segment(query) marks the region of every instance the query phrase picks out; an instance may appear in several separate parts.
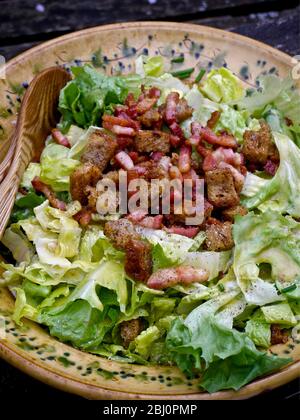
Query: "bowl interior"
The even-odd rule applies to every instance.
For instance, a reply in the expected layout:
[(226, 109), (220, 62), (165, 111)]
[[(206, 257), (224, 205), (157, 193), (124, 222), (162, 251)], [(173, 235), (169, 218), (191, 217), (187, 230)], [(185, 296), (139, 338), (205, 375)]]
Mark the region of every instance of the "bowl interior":
[[(211, 28), (185, 24), (157, 22), (110, 25), (81, 31), (43, 44), (17, 57), (6, 65), (6, 78), (0, 81), (0, 162), (6, 154), (10, 146), (10, 139), (13, 132), (21, 99), (31, 79), (42, 69), (55, 65), (67, 67), (88, 63), (109, 74), (129, 73), (134, 70), (134, 61), (140, 54), (151, 55), (160, 54), (171, 58), (183, 53), (185, 58), (184, 63), (174, 65), (174, 70), (195, 66), (197, 71), (203, 68), (210, 69), (214, 67), (227, 66), (250, 88), (255, 86), (258, 75), (269, 73), (286, 76), (294, 62), (290, 57), (265, 45), (243, 37)], [(299, 374), (300, 346), (300, 337), (294, 337), (286, 344), (271, 347), (272, 353), (293, 358), (294, 362), (282, 371), (263, 379), (255, 381), (237, 392), (227, 391), (210, 395), (200, 392), (195, 379), (186, 378), (176, 367), (139, 366), (115, 362), (79, 351), (50, 337), (46, 330), (31, 322), (25, 320), (23, 327), (17, 327), (12, 320), (13, 299), (8, 290), (0, 289), (0, 355), (13, 364), (30, 374), (54, 386), (91, 398), (183, 398), (217, 399), (222, 398), (245, 398), (271, 388), (291, 380)]]

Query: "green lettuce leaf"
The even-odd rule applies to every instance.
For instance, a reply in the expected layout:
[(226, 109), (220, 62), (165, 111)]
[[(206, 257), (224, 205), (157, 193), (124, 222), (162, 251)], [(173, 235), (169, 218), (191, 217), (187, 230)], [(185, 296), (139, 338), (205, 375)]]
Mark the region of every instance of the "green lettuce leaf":
[(245, 332), (248, 336), (254, 343), (256, 346), (268, 349), (271, 344), (271, 333), (270, 324), (266, 320), (261, 310), (257, 310), (246, 323)]
[(158, 77), (160, 76), (168, 70), (168, 68), (166, 60), (160, 55), (149, 57), (144, 55), (140, 55), (136, 60), (135, 63), (136, 73), (140, 76), (144, 78), (146, 76), (154, 77)]
[(195, 268), (202, 268), (208, 271), (209, 275), (209, 280), (215, 279), (219, 274), (221, 272), (225, 273), (228, 269), (232, 253), (229, 251), (218, 252), (208, 251), (201, 251), (199, 252), (189, 252), (186, 256), (184, 263), (191, 266)]
[(141, 333), (129, 346), (130, 350), (135, 352), (142, 356), (142, 357), (146, 359), (150, 356), (151, 350), (153, 343), (159, 339), (161, 335), (160, 331), (159, 331), (158, 327), (154, 326), (150, 326), (149, 328), (141, 332)]
[(54, 191), (58, 192), (63, 191), (69, 191), (70, 177), (71, 174), (80, 163), (78, 160), (73, 159), (69, 157), (69, 148), (54, 143), (50, 143), (43, 151), (41, 157), (41, 170), (40, 177), (43, 182), (52, 187)]
[(32, 187), (31, 181), (33, 180), (35, 176), (40, 176), (41, 168), (40, 164), (31, 162), (26, 169), (24, 173), (21, 181), (20, 186), (29, 189), (33, 188)]
[(99, 293), (97, 293), (97, 287), (105, 288), (114, 291), (116, 295), (117, 303), (119, 304), (121, 312), (125, 312), (128, 298), (127, 283), (125, 277), (124, 265), (113, 261), (104, 261), (95, 270), (88, 274), (84, 280), (77, 286), (69, 297), (68, 301), (74, 301), (78, 299), (85, 300), (89, 303), (91, 307), (103, 312), (104, 306), (99, 297)]
[(255, 349), (251, 341), (245, 340), (245, 344), (240, 353), (237, 354), (222, 360), (217, 361), (210, 365), (201, 378), (200, 386), (207, 391), (211, 393), (221, 390), (230, 389), (238, 390), (243, 386), (250, 382), (254, 379), (261, 376), (266, 375), (283, 367), (293, 360), (286, 358), (281, 358), (261, 352)]
[(201, 89), (202, 93), (210, 99), (215, 102), (223, 102), (228, 103), (239, 100), (243, 97), (245, 92), (240, 80), (229, 70), (227, 68), (221, 67), (223, 68), (211, 70), (207, 76)]
[(61, 126), (62, 130), (66, 132), (72, 124), (76, 125), (83, 128), (87, 128), (92, 125), (100, 125), (100, 119), (102, 114), (109, 105), (123, 103), (129, 92), (138, 91), (142, 80), (137, 76), (108, 76), (98, 71), (87, 65), (80, 67), (73, 67), (72, 72), (75, 78), (67, 84), (60, 94), (59, 103), (59, 109), (63, 118)]
[(41, 311), (38, 316), (38, 322), (48, 326), (51, 335), (56, 337), (63, 342), (68, 342), (76, 347), (88, 350), (88, 349), (97, 347), (102, 341), (106, 333), (112, 328), (118, 317), (118, 311), (112, 308), (107, 308), (102, 312), (90, 306), (90, 304), (85, 300), (77, 300), (62, 307), (62, 309), (56, 308), (55, 310), (46, 308)]
[[(238, 389), (256, 377), (266, 374), (281, 367), (290, 362), (290, 359), (280, 359), (274, 356), (270, 356), (257, 350), (247, 335), (236, 330), (228, 328), (227, 323), (221, 322), (223, 317), (216, 316), (228, 306), (231, 306), (233, 300), (238, 297), (237, 291), (224, 294), (201, 305), (190, 313), (184, 321), (180, 318), (176, 319), (167, 335), (166, 341), (167, 347), (178, 366), (185, 372), (192, 375), (195, 368), (204, 371), (200, 381), (200, 386), (210, 392), (214, 392), (223, 389)], [(229, 316), (233, 317), (237, 314), (235, 311)]]
[(15, 306), (13, 315), (13, 319), (16, 323), (17, 324), (22, 326), (23, 325), (22, 318), (26, 318), (34, 321), (37, 320), (38, 314), (39, 313), (37, 309), (33, 306), (27, 303), (26, 295), (25, 291), (21, 288), (15, 288), (13, 289), (16, 294)]
[(297, 91), (293, 87), (294, 83), (291, 77), (281, 79), (274, 75), (267, 75), (259, 77), (259, 85), (260, 89), (255, 90), (250, 96), (247, 96), (240, 101), (238, 103), (239, 108), (246, 109), (252, 114), (258, 117), (262, 115), (265, 107), (271, 105), (280, 111), (284, 117), (288, 117), (295, 124), (300, 124), (300, 117), (299, 113), (300, 103), (300, 97)]
[(254, 118), (250, 118), (249, 112), (245, 110), (238, 111), (228, 104), (215, 102), (203, 96), (196, 84), (195, 84), (185, 96), (188, 103), (193, 109), (193, 113), (192, 117), (184, 121), (181, 125), (187, 137), (190, 135), (190, 130), (191, 122), (196, 121), (205, 127), (213, 112), (220, 111), (220, 116), (216, 126), (212, 129), (217, 133), (224, 130), (236, 137), (240, 143), (243, 139), (243, 135), (246, 130), (258, 130), (260, 127), (259, 121)]
[[(233, 234), (235, 243), (234, 260), (233, 266), (237, 281), (249, 304), (263, 305), (284, 299), (283, 295), (279, 295), (275, 286), (275, 281), (285, 284), (291, 284), (300, 274), (299, 232), (300, 224), (292, 219), (284, 217), (277, 213), (269, 211), (270, 212), (258, 215), (251, 213), (243, 217), (237, 218), (233, 227)], [(260, 265), (264, 263), (270, 265), (270, 272), (266, 279), (262, 279), (260, 275)]]
[(79, 259), (84, 261), (91, 262), (99, 262), (105, 257), (112, 259), (116, 259), (123, 260), (124, 256), (124, 253), (115, 249), (112, 245), (108, 238), (104, 234), (102, 228), (96, 225), (90, 225), (85, 232), (81, 240), (79, 254)]
[(266, 322), (273, 324), (282, 324), (288, 327), (294, 326), (298, 323), (288, 303), (278, 303), (276, 304), (268, 305), (261, 308), (261, 310), (264, 315)]
[(155, 230), (141, 227), (137, 227), (137, 231), (147, 240), (154, 246), (159, 244), (161, 248), (156, 248), (159, 250), (156, 252), (163, 252), (164, 256), (173, 264), (179, 264), (183, 262), (188, 252), (195, 243), (193, 239), (185, 237), (181, 235), (173, 234), (169, 234), (162, 230)]

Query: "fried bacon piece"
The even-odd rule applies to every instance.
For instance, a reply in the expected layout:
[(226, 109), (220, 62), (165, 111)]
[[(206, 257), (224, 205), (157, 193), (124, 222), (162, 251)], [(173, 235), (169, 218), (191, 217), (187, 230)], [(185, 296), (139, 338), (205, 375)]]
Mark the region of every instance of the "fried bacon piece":
[(221, 135), (216, 135), (210, 128), (206, 127), (202, 127), (201, 130), (201, 138), (208, 143), (214, 145), (230, 148), (237, 148), (238, 145), (236, 140), (233, 136), (226, 133), (222, 133)]
[(104, 122), (107, 124), (111, 127), (115, 125), (118, 126), (126, 127), (130, 127), (134, 129), (135, 130), (139, 129), (139, 123), (131, 118), (123, 111), (121, 112), (120, 112), (118, 116), (114, 116), (106, 114), (105, 113), (102, 117), (103, 124)]
[(213, 129), (217, 123), (220, 117), (221, 113), (220, 111), (214, 111), (211, 115), (211, 116), (207, 123), (207, 127), (210, 129)]
[(161, 269), (152, 274), (147, 282), (147, 286), (153, 289), (158, 289), (160, 290), (175, 286), (175, 285), (180, 284), (188, 285), (195, 282), (204, 282), (208, 280), (209, 276), (208, 272), (203, 269), (198, 269), (188, 266), (182, 266), (175, 268)]
[(132, 169), (134, 168), (134, 164), (132, 158), (124, 151), (120, 151), (115, 155), (115, 159), (116, 161), (123, 169), (128, 170)]
[(156, 103), (158, 98), (154, 97), (146, 97), (138, 101), (136, 109), (138, 114), (141, 115), (145, 113), (151, 109)]
[(55, 142), (58, 144), (68, 148), (71, 148), (71, 146), (67, 137), (62, 134), (61, 131), (55, 128), (55, 129), (52, 130), (52, 136)]
[(191, 147), (186, 145), (182, 145), (180, 149), (179, 156), (178, 167), (181, 173), (186, 173), (190, 171), (191, 167)]
[(275, 162), (269, 159), (268, 159), (265, 165), (264, 166), (264, 171), (273, 176), (275, 175), (279, 166), (279, 162)]
[(184, 236), (190, 238), (194, 238), (198, 233), (200, 229), (199, 227), (195, 226), (173, 226), (169, 228), (164, 228), (164, 230), (168, 233), (176, 234)]
[(175, 122), (180, 123), (185, 120), (192, 116), (193, 111), (184, 98), (180, 98), (179, 94), (176, 92), (171, 92), (166, 99), (166, 104), (163, 110), (164, 116), (165, 121), (170, 125)]
[(80, 225), (84, 227), (88, 226), (91, 221), (92, 217), (92, 214), (90, 210), (88, 209), (83, 208), (76, 214), (73, 217)]
[[(215, 151), (206, 153), (205, 158), (203, 162), (203, 170), (208, 171), (213, 170), (218, 168), (220, 163), (224, 162), (238, 168), (244, 163), (243, 155), (239, 153), (235, 152), (231, 149), (226, 149), (222, 147), (218, 147)], [(199, 145), (198, 150), (199, 152)]]
[(53, 191), (51, 187), (42, 182), (40, 178), (37, 175), (31, 182), (33, 187), (36, 191), (40, 192), (45, 195), (45, 196), (49, 201), (50, 205), (55, 208), (65, 211), (66, 209), (66, 203), (58, 199)]

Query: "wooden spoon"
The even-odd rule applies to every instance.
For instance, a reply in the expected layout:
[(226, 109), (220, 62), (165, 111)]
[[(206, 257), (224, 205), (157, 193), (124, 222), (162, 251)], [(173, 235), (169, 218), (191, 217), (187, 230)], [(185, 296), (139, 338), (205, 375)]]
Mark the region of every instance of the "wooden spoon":
[(70, 74), (65, 70), (59, 67), (51, 67), (38, 74), (32, 81), (25, 94), (22, 102), (15, 132), (11, 141), (11, 146), (5, 158), (0, 165), (0, 181), (5, 176), (0, 186), (0, 238), (1, 238), (10, 215), (18, 188), (21, 179), (25, 169), (32, 160), (38, 161), (44, 146), (45, 140), (58, 120), (59, 116), (57, 108), (60, 91), (71, 78)]

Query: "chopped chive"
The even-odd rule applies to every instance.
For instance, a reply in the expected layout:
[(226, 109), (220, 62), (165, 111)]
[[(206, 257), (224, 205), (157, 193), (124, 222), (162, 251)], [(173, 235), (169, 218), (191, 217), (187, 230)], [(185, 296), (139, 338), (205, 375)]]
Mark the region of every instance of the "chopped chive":
[(297, 286), (295, 285), (297, 284), (293, 284), (291, 285), (286, 287), (281, 290), (282, 293), (285, 293), (295, 290)]
[(223, 284), (221, 283), (219, 284), (218, 285), (218, 289), (222, 292), (226, 291), (225, 290), (225, 288)]
[(171, 58), (171, 63), (183, 63), (184, 61), (184, 57), (182, 54), (182, 56), (174, 57), (172, 60)]
[(189, 68), (184, 70), (171, 72), (171, 74), (175, 77), (180, 78), (178, 79), (183, 79), (187, 78), (194, 72), (194, 68)]
[(204, 75), (206, 71), (205, 69), (201, 69), (195, 79), (195, 82), (198, 83), (200, 82)]

